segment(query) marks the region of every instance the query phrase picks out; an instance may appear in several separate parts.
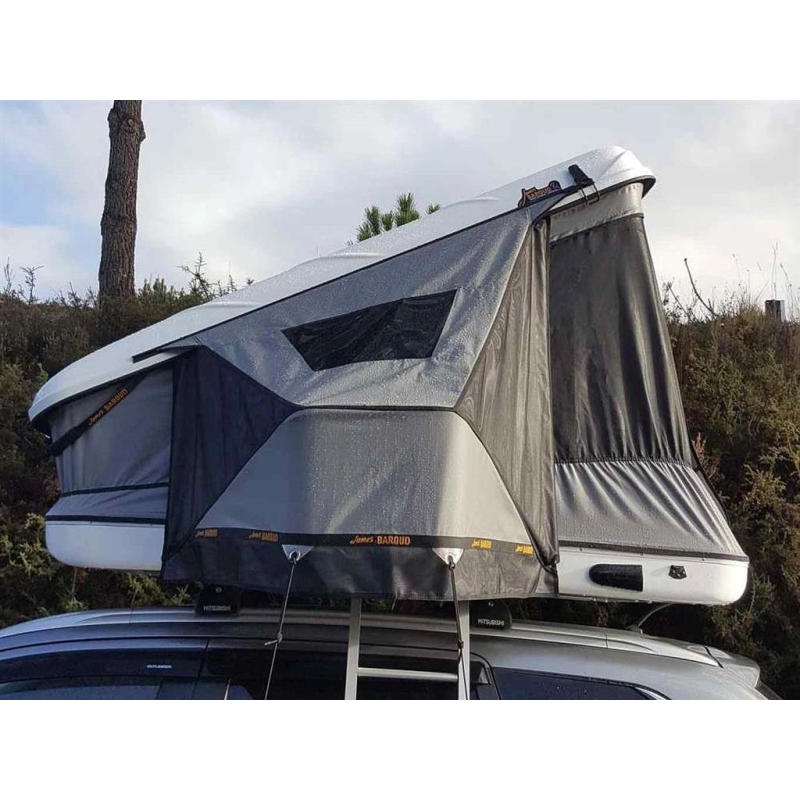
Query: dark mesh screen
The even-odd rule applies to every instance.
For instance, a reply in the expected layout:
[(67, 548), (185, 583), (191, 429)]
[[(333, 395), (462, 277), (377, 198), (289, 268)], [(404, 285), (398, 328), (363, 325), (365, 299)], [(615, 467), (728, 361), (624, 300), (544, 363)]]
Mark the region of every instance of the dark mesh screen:
[(319, 371), (358, 362), (418, 358), (429, 358), (433, 353), (450, 311), (455, 294), (454, 290), (441, 293), (398, 300), (361, 309), (357, 311), (286, 329), (282, 332), (302, 356), (312, 370)]
[(550, 291), (551, 371), (556, 460), (560, 461), (649, 460), (679, 461), (690, 466), (694, 464), (686, 429), (666, 324), (641, 217), (627, 217), (580, 233), (551, 245)]

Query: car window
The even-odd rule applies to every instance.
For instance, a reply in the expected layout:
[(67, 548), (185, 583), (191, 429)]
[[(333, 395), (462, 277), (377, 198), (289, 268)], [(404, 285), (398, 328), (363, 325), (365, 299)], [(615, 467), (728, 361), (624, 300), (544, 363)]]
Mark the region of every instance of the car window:
[[(345, 686), (346, 656), (342, 653), (323, 653), (293, 649), (283, 647), (277, 654), (273, 676), (268, 699), (343, 699)], [(195, 699), (215, 697), (219, 699), (238, 700), (256, 700), (264, 698), (272, 655), (272, 648), (261, 645), (236, 648), (219, 647), (209, 650), (203, 670), (203, 676), (213, 680), (199, 684)], [(216, 687), (222, 686), (221, 695)]]
[(56, 700), (143, 700), (166, 699), (189, 699), (194, 681), (174, 681), (154, 679), (130, 678), (117, 676), (108, 678), (78, 678), (16, 681), (0, 685), (0, 700), (20, 700), (25, 699)]
[[(294, 650), (290, 647), (282, 647), (277, 654), (274, 673), (269, 691), (269, 699), (344, 699), (346, 679), (346, 655), (342, 652), (320, 652), (312, 650)], [(196, 685), (194, 699), (258, 700), (264, 698), (272, 651), (270, 647), (248, 645), (240, 647), (213, 647), (208, 650), (202, 678)], [(360, 676), (358, 682), (358, 699), (457, 699), (457, 684), (453, 682)], [(455, 661), (399, 656), (362, 656), (360, 666), (455, 674)], [(495, 699), (496, 692), (483, 665), (476, 661), (471, 668), (471, 695), (473, 699)]]
[(607, 681), (500, 668), (494, 668), (493, 672), (501, 699), (538, 700), (641, 700), (649, 698), (635, 687), (626, 684)]
[(114, 642), (104, 641), (74, 642), (30, 646), (0, 654), (0, 700), (9, 699), (190, 699), (201, 664), (206, 644), (205, 640), (175, 642), (127, 639)]
[(106, 677), (113, 676), (130, 677), (139, 676), (159, 679), (175, 677), (190, 678), (198, 675), (205, 647), (205, 641), (200, 644), (183, 643), (179, 646), (172, 644), (157, 646), (149, 642), (141, 643), (130, 640), (124, 640), (115, 643), (103, 642), (71, 643), (24, 648), (0, 655), (0, 682), (51, 678)]

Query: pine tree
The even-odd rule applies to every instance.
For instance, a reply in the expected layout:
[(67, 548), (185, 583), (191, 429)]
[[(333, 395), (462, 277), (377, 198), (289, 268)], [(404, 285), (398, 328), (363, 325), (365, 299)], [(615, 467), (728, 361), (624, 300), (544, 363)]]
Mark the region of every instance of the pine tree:
[(110, 146), (109, 163), (105, 189), (105, 203), (101, 223), (102, 246), (99, 273), (99, 286), (98, 301), (101, 307), (108, 301), (119, 299), (132, 299), (135, 295), (134, 255), (137, 226), (136, 203), (140, 144), (146, 138), (141, 116), (141, 100), (115, 100), (108, 116)]
[[(362, 241), (418, 219), (422, 216), (416, 207), (413, 193), (405, 193), (399, 195), (396, 201), (395, 209), (384, 213), (380, 211), (379, 207), (374, 205), (365, 209), (364, 220), (358, 228), (356, 234), (357, 241)], [(427, 208), (426, 213), (431, 214), (439, 210), (439, 204), (430, 204)]]

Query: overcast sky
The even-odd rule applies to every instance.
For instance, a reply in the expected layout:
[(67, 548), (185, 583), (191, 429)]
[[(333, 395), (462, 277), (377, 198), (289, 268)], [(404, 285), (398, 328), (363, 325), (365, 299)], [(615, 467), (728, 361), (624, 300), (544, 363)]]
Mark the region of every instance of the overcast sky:
[[(796, 301), (800, 282), (800, 103), (781, 104), (628, 102), (402, 103), (181, 103), (145, 101), (142, 112), (147, 136), (141, 151), (138, 206), (137, 281), (160, 276), (180, 286), (185, 281), (177, 266), (191, 263), (201, 250), (213, 276), (261, 279), (313, 257), (342, 247), (353, 235), (367, 205), (391, 206), (398, 192), (414, 191), (419, 207), (465, 199), (596, 147), (617, 143), (630, 149), (656, 174), (657, 183), (644, 205), (658, 280), (676, 279), (681, 291), (689, 291), (683, 261), (687, 257), (703, 291), (718, 296), (742, 283), (763, 298), (772, 295), (773, 247), (778, 247), (777, 296)], [(0, 261), (16, 268), (38, 265), (39, 295), (45, 297), (72, 286), (81, 291), (96, 284), (108, 143), (106, 115), (112, 101), (0, 103)]]

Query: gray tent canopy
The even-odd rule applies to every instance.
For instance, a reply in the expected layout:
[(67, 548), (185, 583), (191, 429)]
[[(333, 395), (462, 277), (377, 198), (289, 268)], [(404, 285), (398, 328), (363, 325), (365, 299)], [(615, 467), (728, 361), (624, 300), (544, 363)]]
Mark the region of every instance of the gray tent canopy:
[(298, 559), (292, 590), (306, 594), (451, 600), (450, 561), (460, 599), (543, 596), (575, 596), (713, 603), (731, 602), (744, 591), (747, 563), (691, 449), (643, 222), (641, 200), (654, 178), (627, 150), (606, 147), (285, 273), (133, 335), (77, 362), (44, 385), (30, 415), (51, 430), (63, 495), (47, 516), (47, 545), (57, 558), (83, 566), (160, 570), (166, 580), (211, 583), (283, 592), (293, 555)]

